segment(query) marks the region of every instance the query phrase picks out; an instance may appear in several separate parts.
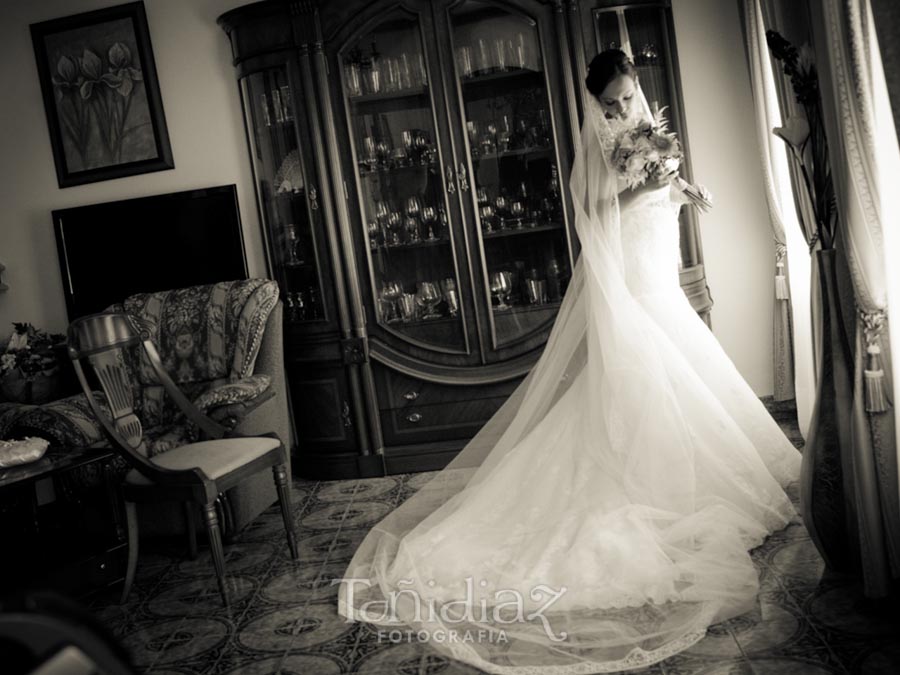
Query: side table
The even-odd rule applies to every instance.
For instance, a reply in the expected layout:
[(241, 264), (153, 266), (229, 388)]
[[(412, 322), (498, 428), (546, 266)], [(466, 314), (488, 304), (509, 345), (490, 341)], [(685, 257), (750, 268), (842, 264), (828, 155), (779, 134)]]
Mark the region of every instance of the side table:
[[(53, 589), (77, 597), (114, 585), (123, 579), (126, 547), (121, 511), (112, 464), (117, 453), (107, 447), (52, 450), (36, 462), (0, 470), (0, 538), (5, 553), (0, 557), (0, 592), (28, 587)], [(85, 473), (97, 474), (98, 481), (83, 481)]]

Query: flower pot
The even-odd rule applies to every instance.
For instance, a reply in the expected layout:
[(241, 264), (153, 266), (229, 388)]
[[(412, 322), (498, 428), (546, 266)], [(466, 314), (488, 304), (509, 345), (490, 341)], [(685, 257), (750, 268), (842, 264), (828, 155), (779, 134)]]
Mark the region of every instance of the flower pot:
[(32, 376), (27, 376), (17, 370), (11, 371), (0, 378), (0, 396), (3, 400), (27, 404), (38, 405), (57, 399), (59, 391), (59, 377), (58, 368), (48, 373), (38, 373)]
[(800, 480), (800, 500), (803, 519), (813, 541), (829, 568), (839, 572), (853, 569), (853, 529), (851, 523), (852, 507), (848, 501), (853, 495), (847, 488), (851, 475), (851, 413), (853, 393), (852, 356), (845, 332), (836, 279), (835, 249), (817, 251), (822, 302), (821, 328), (820, 333), (822, 361), (817, 380), (816, 394), (807, 441), (803, 451)]

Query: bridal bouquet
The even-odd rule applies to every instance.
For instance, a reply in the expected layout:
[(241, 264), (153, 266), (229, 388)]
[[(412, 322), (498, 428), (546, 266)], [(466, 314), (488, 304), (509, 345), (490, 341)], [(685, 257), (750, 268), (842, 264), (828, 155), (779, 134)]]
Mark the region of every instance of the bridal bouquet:
[(618, 133), (612, 154), (612, 164), (625, 181), (629, 188), (639, 187), (649, 180), (657, 181), (677, 171), (681, 163), (683, 156), (679, 143), (675, 134), (667, 131), (667, 123), (660, 110), (654, 116), (653, 121), (642, 121), (636, 126)]
[[(652, 120), (640, 122), (637, 126), (625, 129), (616, 133), (616, 140), (611, 157), (611, 164), (624, 180), (627, 186), (633, 189), (645, 184), (648, 180), (656, 182), (675, 175), (681, 165), (683, 154), (678, 140), (675, 134), (667, 130), (667, 122), (661, 109), (654, 114)], [(688, 197), (692, 203), (702, 210), (708, 209), (712, 205), (699, 190), (677, 177), (678, 186)]]

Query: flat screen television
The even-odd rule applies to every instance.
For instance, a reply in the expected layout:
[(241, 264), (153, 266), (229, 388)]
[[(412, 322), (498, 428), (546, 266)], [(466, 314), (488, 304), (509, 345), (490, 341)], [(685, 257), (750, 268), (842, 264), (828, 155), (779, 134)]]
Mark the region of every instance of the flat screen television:
[(235, 185), (227, 185), (56, 210), (52, 212), (59, 259), (69, 320), (101, 311), (135, 293), (157, 291), (229, 280), (247, 278), (248, 273)]

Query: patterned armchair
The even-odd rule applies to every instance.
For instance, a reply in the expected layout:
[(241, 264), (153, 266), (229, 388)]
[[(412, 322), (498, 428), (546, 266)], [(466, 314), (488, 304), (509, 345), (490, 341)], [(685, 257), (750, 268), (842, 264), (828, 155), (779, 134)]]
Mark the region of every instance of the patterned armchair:
[[(132, 296), (109, 310), (127, 312), (148, 329), (167, 371), (194, 403), (211, 417), (239, 433), (250, 435), (274, 431), (290, 447), (283, 363), (281, 312), (276, 282), (262, 279), (250, 279)], [(83, 395), (77, 395), (41, 406), (14, 406), (0, 403), (0, 438), (27, 434), (46, 438), (57, 448), (108, 444), (99, 423), (95, 420)], [(143, 423), (151, 457), (199, 438), (199, 431), (164, 394), (147, 362), (129, 364), (137, 372), (135, 391), (136, 412)], [(236, 532), (276, 500), (275, 490), (269, 477), (261, 475), (229, 492), (225, 505), (224, 533)], [(142, 532), (167, 534), (184, 531), (183, 517), (177, 507), (163, 513), (156, 504), (152, 513), (141, 514)]]

